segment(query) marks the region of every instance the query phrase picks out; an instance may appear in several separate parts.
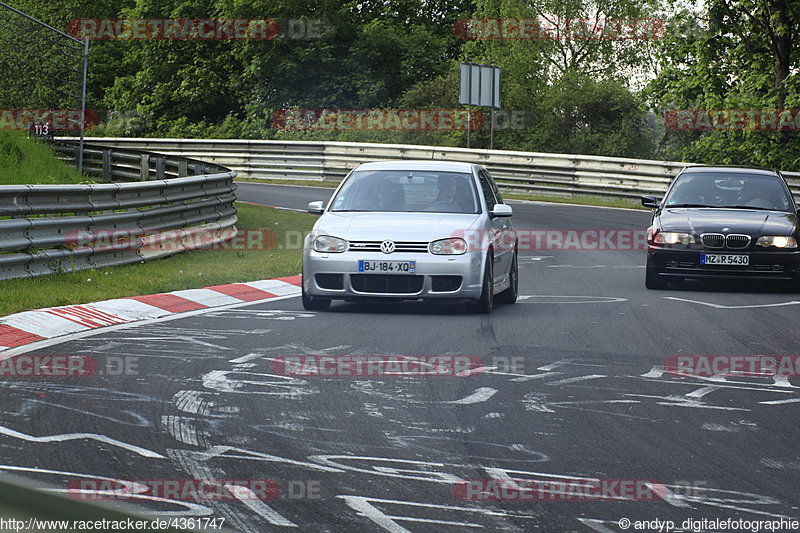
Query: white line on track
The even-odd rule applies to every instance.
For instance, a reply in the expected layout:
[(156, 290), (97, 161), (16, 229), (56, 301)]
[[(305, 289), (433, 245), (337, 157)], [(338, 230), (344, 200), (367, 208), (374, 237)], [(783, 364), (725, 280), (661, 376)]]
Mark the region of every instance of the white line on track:
[(795, 305), (800, 304), (800, 301), (795, 301), (781, 302), (766, 304), (738, 305), (725, 305), (675, 297), (662, 297), (665, 299), (697, 304), (715, 308), (718, 309), (739, 309), (762, 308)]
[(488, 387), (482, 387), (477, 389), (471, 394), (464, 398), (457, 400), (444, 402), (444, 403), (464, 405), (468, 405), (483, 402), (492, 397), (499, 390)]

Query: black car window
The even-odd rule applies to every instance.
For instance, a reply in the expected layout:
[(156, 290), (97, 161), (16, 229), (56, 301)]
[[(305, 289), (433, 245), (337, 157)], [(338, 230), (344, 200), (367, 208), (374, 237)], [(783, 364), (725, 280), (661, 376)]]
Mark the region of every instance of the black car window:
[(491, 182), (488, 177), (484, 171), (479, 171), (479, 180), (486, 202), (487, 211), (491, 211), (498, 202), (495, 196)]
[(504, 203), (501, 193), (496, 183), (492, 178), (488, 170), (481, 171), (484, 173), (490, 184), (493, 192), (498, 203)]

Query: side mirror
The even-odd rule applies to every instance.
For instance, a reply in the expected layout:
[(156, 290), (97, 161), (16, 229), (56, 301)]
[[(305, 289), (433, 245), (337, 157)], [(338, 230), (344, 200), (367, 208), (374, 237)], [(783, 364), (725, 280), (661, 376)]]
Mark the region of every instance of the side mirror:
[(655, 209), (659, 208), (660, 204), (659, 199), (654, 196), (641, 196), (641, 202), (644, 207)]
[(513, 211), (510, 205), (504, 204), (496, 204), (490, 213), (491, 217), (508, 217), (512, 216)]
[(307, 207), (307, 211), (312, 214), (322, 214), (324, 211), (324, 201), (314, 201), (309, 203)]

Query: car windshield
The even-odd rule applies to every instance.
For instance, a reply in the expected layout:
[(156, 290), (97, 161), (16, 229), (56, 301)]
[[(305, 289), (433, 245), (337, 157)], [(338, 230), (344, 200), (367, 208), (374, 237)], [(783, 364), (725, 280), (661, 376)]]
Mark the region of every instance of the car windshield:
[(398, 170), (366, 170), (357, 171), (350, 175), (332, 202), (331, 211), (411, 212), (479, 213), (472, 176), (465, 173)]
[(682, 174), (677, 180), (665, 201), (665, 207), (707, 207), (786, 211), (791, 211), (792, 202), (778, 177), (750, 174), (738, 174), (732, 175), (712, 173)]

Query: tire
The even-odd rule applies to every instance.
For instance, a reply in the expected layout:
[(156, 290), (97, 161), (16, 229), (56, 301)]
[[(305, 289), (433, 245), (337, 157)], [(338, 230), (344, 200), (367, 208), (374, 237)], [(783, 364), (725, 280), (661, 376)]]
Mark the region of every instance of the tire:
[(646, 271), (645, 284), (647, 289), (656, 290), (662, 290), (667, 288), (667, 283), (659, 278), (656, 270), (647, 267)]
[(306, 294), (304, 287), (302, 289), (302, 305), (305, 310), (314, 311), (325, 311), (329, 309), (331, 302), (331, 298), (319, 297), (313, 297)]
[(484, 271), (484, 276), (482, 286), (482, 293), (480, 298), (474, 303), (474, 312), (480, 314), (489, 314), (492, 312), (494, 300), (493, 287), (493, 255), (490, 253), (487, 257), (486, 265)]
[(513, 253), (512, 262), (509, 271), (510, 286), (496, 297), (496, 302), (503, 304), (514, 304), (518, 297), (518, 268), (517, 255), (516, 250)]

